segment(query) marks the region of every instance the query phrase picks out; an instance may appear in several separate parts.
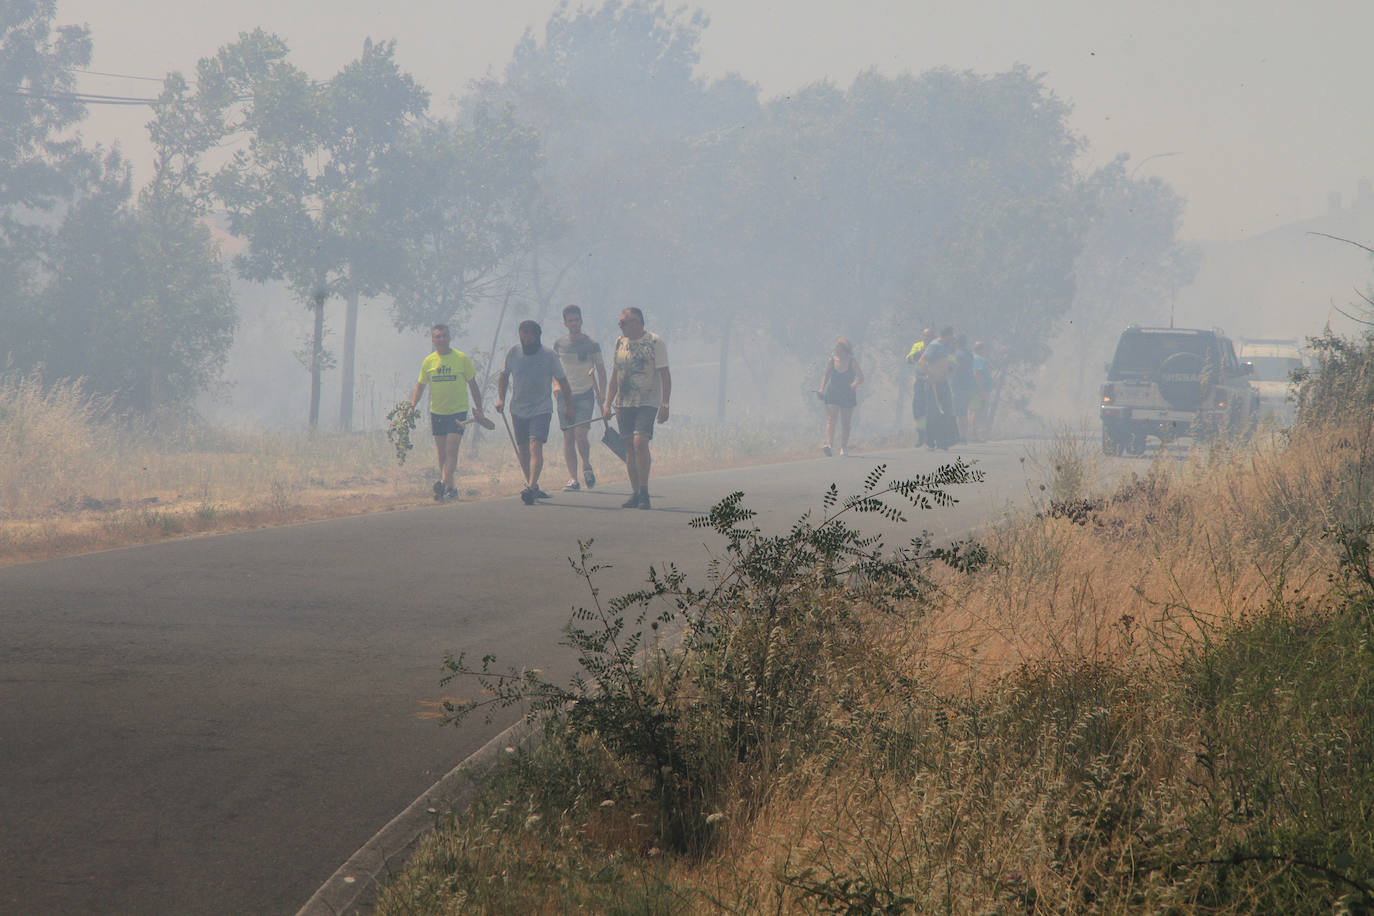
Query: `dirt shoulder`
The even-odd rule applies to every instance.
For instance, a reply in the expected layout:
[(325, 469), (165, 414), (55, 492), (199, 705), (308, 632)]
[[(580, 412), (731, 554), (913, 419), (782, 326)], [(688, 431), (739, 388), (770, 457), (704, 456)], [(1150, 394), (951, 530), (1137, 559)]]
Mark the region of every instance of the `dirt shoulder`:
[[(306, 472), (291, 486), (234, 478), (214, 486), (209, 483), (193, 488), (148, 488), (120, 497), (86, 494), (27, 517), (0, 518), (0, 567), (181, 538), (295, 524), (311, 521), (433, 506), (431, 488), (436, 471), (413, 459), (406, 467), (373, 467), (360, 474), (351, 469)], [(799, 445), (782, 445), (746, 454), (731, 454), (729, 449), (667, 448), (655, 454), (654, 477), (812, 458), (815, 452)], [(521, 487), (514, 461), (500, 454), (464, 462), (458, 477), (461, 501), (514, 497)], [(627, 487), (624, 468), (608, 456), (597, 465), (598, 487)], [(566, 473), (560, 453), (552, 454), (541, 483), (549, 491), (562, 487)]]

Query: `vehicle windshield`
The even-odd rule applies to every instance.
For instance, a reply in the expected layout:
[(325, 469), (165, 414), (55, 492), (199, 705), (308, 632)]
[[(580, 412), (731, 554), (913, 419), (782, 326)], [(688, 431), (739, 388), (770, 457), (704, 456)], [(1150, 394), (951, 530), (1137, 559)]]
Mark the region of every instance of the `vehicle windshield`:
[(1205, 359), (1216, 354), (1210, 352), (1211, 336), (1199, 334), (1142, 331), (1122, 335), (1111, 368), (1111, 374), (1115, 377), (1148, 374), (1156, 371), (1165, 360), (1176, 353), (1189, 352)]
[(1291, 357), (1267, 356), (1250, 356), (1245, 359), (1254, 365), (1253, 377), (1254, 381), (1279, 382), (1289, 382), (1292, 372), (1302, 368), (1301, 358)]

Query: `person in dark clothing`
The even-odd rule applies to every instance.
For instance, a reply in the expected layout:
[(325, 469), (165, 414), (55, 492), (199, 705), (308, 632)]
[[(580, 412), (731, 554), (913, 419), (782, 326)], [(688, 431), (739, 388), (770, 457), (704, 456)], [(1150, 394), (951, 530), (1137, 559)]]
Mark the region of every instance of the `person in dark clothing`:
[(840, 337), (836, 341), (831, 357), (827, 362), (824, 377), (818, 393), (825, 404), (827, 418), (823, 453), (828, 456), (833, 454), (833, 438), (836, 424), (840, 431), (840, 442), (839, 455), (846, 456), (853, 411), (857, 403), (856, 389), (863, 381), (863, 374), (853, 355), (852, 346), (846, 338)]
[(959, 435), (950, 383), (953, 365), (954, 328), (947, 326), (941, 330), (939, 337), (924, 348), (918, 364), (925, 372), (930, 391), (927, 401), (926, 447), (947, 449), (958, 442)]

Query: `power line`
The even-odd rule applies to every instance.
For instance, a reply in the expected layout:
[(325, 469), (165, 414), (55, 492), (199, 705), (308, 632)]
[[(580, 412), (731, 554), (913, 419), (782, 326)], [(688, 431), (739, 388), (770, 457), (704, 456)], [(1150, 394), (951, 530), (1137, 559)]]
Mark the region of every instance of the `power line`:
[(92, 75), (134, 80), (148, 81), (152, 82), (163, 83), (164, 79), (160, 78), (122, 74), (73, 68), (63, 68), (70, 72)]
[(46, 91), (26, 89), (15, 89), (4, 93), (8, 95), (51, 101), (68, 101), (91, 105), (156, 105), (161, 103), (160, 99), (123, 96), (115, 96), (76, 92)]

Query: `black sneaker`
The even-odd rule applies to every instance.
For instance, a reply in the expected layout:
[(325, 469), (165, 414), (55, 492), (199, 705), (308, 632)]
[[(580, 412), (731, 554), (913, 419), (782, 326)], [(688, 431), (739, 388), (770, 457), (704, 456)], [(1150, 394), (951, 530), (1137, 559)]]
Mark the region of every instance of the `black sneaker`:
[(585, 483), (588, 488), (594, 488), (596, 481), (596, 477), (592, 468), (590, 467), (585, 467), (583, 476)]
[(550, 499), (551, 496), (540, 488), (536, 487), (532, 490), (534, 499)]
[(535, 496), (533, 491), (529, 488), (526, 488), (521, 491), (520, 496), (521, 500), (527, 505), (533, 505), (535, 501)]
[(444, 484), (440, 481), (436, 481), (433, 486), (434, 499), (437, 501), (443, 501), (445, 490)]
[(456, 487), (450, 486), (445, 490), (445, 497), (450, 500), (458, 500), (459, 494)]
[(651, 508), (650, 494), (646, 491), (642, 491), (638, 497), (638, 508), (647, 510)]
[(641, 494), (635, 493), (627, 501), (622, 504), (622, 508), (635, 508), (640, 506)]

